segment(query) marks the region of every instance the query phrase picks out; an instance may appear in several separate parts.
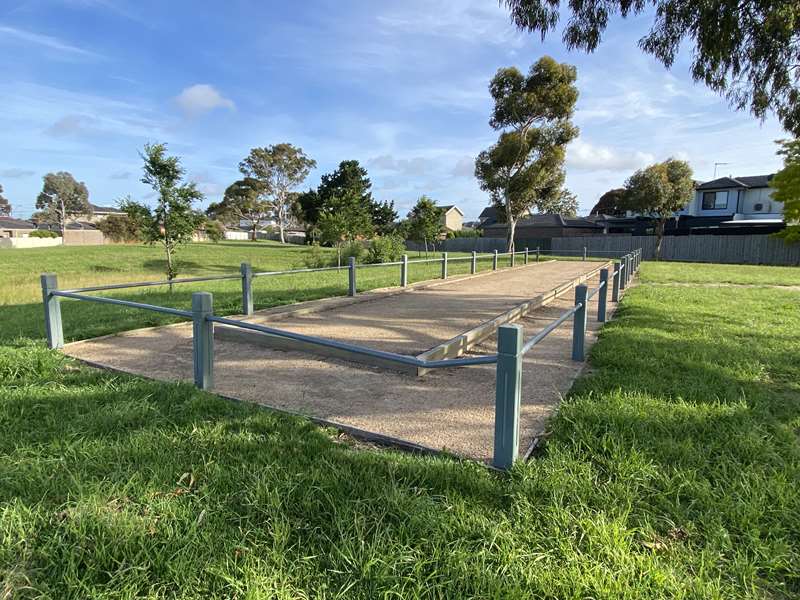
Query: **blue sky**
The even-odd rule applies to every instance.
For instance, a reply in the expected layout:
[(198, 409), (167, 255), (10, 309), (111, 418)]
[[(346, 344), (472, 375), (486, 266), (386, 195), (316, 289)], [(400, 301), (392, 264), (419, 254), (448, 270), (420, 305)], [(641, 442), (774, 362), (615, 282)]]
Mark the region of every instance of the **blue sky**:
[(141, 170), (138, 152), (146, 142), (166, 142), (211, 202), (237, 177), (237, 164), (252, 147), (288, 141), (302, 147), (319, 165), (302, 187), (314, 186), (343, 159), (357, 159), (368, 169), (377, 198), (394, 200), (403, 215), (423, 192), (444, 204), (456, 203), (473, 219), (488, 202), (473, 177), (473, 158), (497, 138), (488, 125), (491, 104), (487, 84), (498, 67), (514, 65), (525, 70), (544, 53), (577, 66), (580, 95), (574, 120), (582, 132), (567, 152), (567, 186), (577, 194), (584, 214), (605, 190), (621, 185), (635, 169), (673, 155), (690, 161), (697, 179), (711, 179), (715, 162), (729, 162), (717, 174), (752, 175), (779, 169), (774, 140), (786, 137), (774, 119), (761, 124), (745, 113), (734, 113), (721, 98), (690, 81), (685, 55), (670, 72), (637, 50), (636, 41), (646, 29), (647, 18), (615, 22), (596, 53), (566, 52), (557, 34), (546, 39), (517, 32), (495, 0), (306, 1), (302, 2), (177, 0), (3, 0), (0, 10), (0, 180), (18, 218), (30, 215), (45, 172), (67, 170), (88, 185), (92, 203), (108, 206), (127, 194), (146, 201), (153, 196), (139, 180)]

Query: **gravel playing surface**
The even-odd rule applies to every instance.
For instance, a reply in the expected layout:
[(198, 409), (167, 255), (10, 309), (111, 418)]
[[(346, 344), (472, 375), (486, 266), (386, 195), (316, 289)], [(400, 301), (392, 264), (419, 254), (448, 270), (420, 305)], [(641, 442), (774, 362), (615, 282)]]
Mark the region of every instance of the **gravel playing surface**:
[[(222, 394), (405, 440), (484, 461), (491, 460), (494, 419), (495, 365), (439, 370), (420, 377), (294, 352), (286, 352), (238, 342), (219, 341), (215, 342), (215, 390)], [(544, 292), (598, 267), (598, 263), (560, 262), (542, 264), (449, 283), (442, 286), (395, 295), (305, 315), (290, 315), (273, 324), (282, 328), (412, 354), (427, 349), (539, 293)], [(192, 380), (191, 324), (141, 330), (69, 344), (64, 353), (101, 365), (162, 380)], [(524, 453), (533, 438), (543, 432), (545, 421), (584, 366), (570, 361), (571, 319), (530, 352), (524, 359), (520, 451)], [(548, 324), (573, 303), (571, 293), (522, 319), (526, 339)], [(596, 296), (591, 308), (586, 351), (596, 338)], [(472, 350), (479, 354), (495, 352), (494, 336)], [(592, 288), (598, 284), (596, 275), (589, 283)], [(615, 307), (609, 302), (609, 315)]]

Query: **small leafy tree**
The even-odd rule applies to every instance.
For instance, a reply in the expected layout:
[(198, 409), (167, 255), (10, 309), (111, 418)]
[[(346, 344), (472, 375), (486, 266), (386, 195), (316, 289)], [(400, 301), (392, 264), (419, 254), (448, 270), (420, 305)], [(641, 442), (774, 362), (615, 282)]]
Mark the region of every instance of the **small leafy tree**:
[(214, 220), (207, 220), (204, 226), (205, 232), (209, 240), (216, 244), (225, 239), (225, 234), (226, 230), (224, 225), (220, 221)]
[(174, 255), (177, 248), (191, 240), (193, 234), (202, 221), (202, 216), (192, 209), (192, 202), (202, 200), (203, 196), (194, 183), (184, 182), (185, 169), (180, 165), (180, 159), (175, 156), (168, 156), (166, 144), (146, 144), (141, 155), (144, 162), (142, 182), (151, 186), (157, 195), (156, 206), (153, 210), (148, 206), (128, 199), (122, 202), (121, 208), (141, 230), (143, 240), (151, 244), (160, 243), (164, 248), (166, 260), (166, 276), (169, 281), (177, 276), (177, 267), (174, 260)]
[(394, 207), (394, 202), (390, 201), (378, 202), (376, 201), (371, 204), (371, 216), (373, 225), (375, 229), (375, 233), (380, 236), (384, 236), (390, 234), (394, 229), (398, 214)]
[(625, 183), (626, 195), (626, 204), (633, 210), (641, 214), (653, 216), (656, 220), (656, 260), (660, 258), (664, 231), (667, 220), (691, 200), (694, 189), (693, 173), (690, 166), (684, 161), (671, 158), (663, 162), (652, 165), (633, 174)]
[(245, 176), (259, 181), (263, 190), (269, 197), (273, 213), (278, 225), (281, 243), (285, 243), (285, 230), (292, 215), (293, 189), (301, 184), (316, 165), (315, 161), (305, 155), (302, 149), (287, 143), (281, 143), (272, 146), (252, 149), (249, 154), (239, 165), (240, 172)]
[(97, 228), (103, 233), (105, 237), (117, 243), (127, 243), (140, 241), (141, 237), (141, 232), (138, 224), (127, 215), (112, 215), (100, 221), (96, 224)]
[(324, 206), (318, 221), (322, 242), (334, 245), (337, 249), (337, 261), (341, 267), (342, 249), (342, 244), (346, 242), (352, 242), (358, 239), (368, 237), (372, 234), (373, 228), (369, 206), (364, 204), (361, 197), (352, 191), (329, 199)]
[(626, 205), (626, 190), (623, 188), (615, 188), (604, 193), (599, 199), (591, 211), (591, 215), (599, 215), (604, 214), (619, 217), (625, 216), (627, 208)]
[(0, 216), (7, 217), (11, 215), (11, 206), (9, 201), (3, 194), (3, 188), (0, 184)]
[(213, 220), (219, 220), (229, 224), (238, 224), (243, 221), (249, 222), (251, 230), (251, 240), (256, 240), (258, 231), (262, 225), (271, 222), (275, 211), (273, 204), (267, 196), (267, 189), (263, 181), (249, 177), (245, 177), (231, 184), (225, 191), (222, 201), (218, 203), (211, 203), (206, 210), (206, 215)]
[(795, 243), (800, 242), (800, 139), (778, 141), (781, 147), (778, 154), (783, 156), (784, 163), (783, 168), (770, 180), (770, 185), (774, 188), (773, 199), (783, 203), (784, 217), (788, 227), (776, 234), (788, 243)]
[(567, 145), (579, 132), (570, 121), (578, 95), (575, 85), (576, 67), (559, 63), (546, 55), (532, 66), (527, 76), (514, 67), (499, 69), (489, 85), (495, 105), (490, 124), (494, 129), (501, 132), (497, 143), (478, 155), (475, 165), (475, 173), (481, 188), (489, 193), (493, 203), (503, 210), (508, 227), (508, 250), (513, 252), (516, 222), (533, 207), (547, 207), (559, 198), (564, 180), (563, 164)]
[(43, 188), (36, 200), (36, 208), (42, 211), (45, 218), (59, 225), (63, 237), (65, 229), (69, 219), (77, 215), (88, 215), (92, 213), (88, 190), (84, 183), (76, 181), (69, 172), (58, 172), (45, 175), (43, 179)]
[(294, 205), (295, 211), (295, 218), (305, 225), (307, 238), (312, 244), (318, 240), (320, 236), (319, 220), (322, 213), (323, 204), (322, 199), (316, 190), (310, 189), (307, 191), (299, 194)]
[(442, 217), (444, 212), (442, 208), (438, 207), (432, 199), (424, 195), (419, 198), (419, 199), (408, 215), (408, 224), (407, 224), (409, 239), (423, 244), (425, 249), (426, 257), (428, 252), (428, 242), (436, 240), (444, 231), (444, 225), (442, 221)]

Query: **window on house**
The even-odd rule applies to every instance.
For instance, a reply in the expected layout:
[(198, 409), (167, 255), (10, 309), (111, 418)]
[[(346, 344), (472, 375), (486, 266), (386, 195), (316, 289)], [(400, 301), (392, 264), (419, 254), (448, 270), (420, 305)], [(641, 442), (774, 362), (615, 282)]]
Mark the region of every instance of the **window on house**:
[(702, 204), (702, 209), (707, 210), (722, 209), (727, 208), (728, 200), (728, 191), (706, 192), (703, 193)]

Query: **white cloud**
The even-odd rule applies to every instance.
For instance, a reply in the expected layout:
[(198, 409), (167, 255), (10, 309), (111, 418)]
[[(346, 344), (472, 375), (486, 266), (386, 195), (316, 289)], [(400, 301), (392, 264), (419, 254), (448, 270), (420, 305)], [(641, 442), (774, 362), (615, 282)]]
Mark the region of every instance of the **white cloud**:
[(11, 179), (20, 178), (24, 178), (29, 177), (35, 174), (35, 171), (31, 170), (15, 168), (10, 168), (8, 169), (0, 170), (0, 176)]
[(58, 51), (59, 56), (67, 55), (100, 58), (98, 54), (62, 41), (57, 38), (51, 36), (39, 34), (7, 26), (0, 26), (0, 39), (5, 38), (7, 39), (12, 38), (31, 44)]
[(568, 146), (566, 162), (568, 168), (579, 170), (633, 171), (656, 161), (654, 155), (640, 151), (622, 150), (605, 146), (597, 146), (579, 139)]
[(470, 178), (474, 177), (475, 167), (475, 157), (465, 156), (458, 160), (458, 161), (453, 168), (452, 173), (453, 177), (468, 177)]
[(233, 101), (221, 95), (219, 91), (209, 84), (195, 84), (183, 90), (175, 99), (179, 107), (189, 116), (196, 116), (218, 108), (224, 108), (230, 110), (235, 110), (235, 105)]

